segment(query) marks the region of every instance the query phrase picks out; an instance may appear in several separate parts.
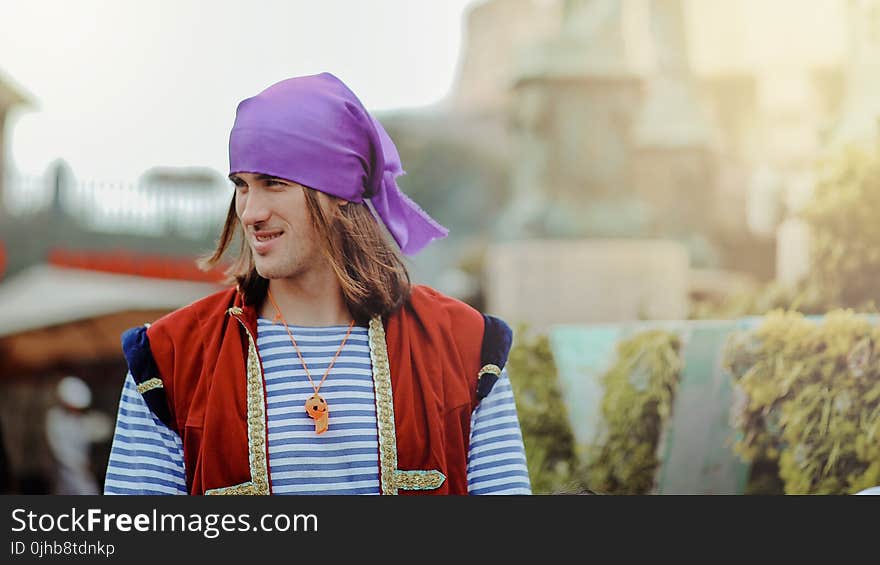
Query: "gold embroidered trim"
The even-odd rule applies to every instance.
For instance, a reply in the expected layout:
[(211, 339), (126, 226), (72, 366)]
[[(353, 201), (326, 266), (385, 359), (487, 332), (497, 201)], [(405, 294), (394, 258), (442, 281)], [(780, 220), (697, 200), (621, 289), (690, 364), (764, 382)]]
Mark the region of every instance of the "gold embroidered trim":
[(263, 386), (263, 377), (254, 340), (249, 330), (245, 327), (248, 334), (247, 385), (247, 414), (249, 459), (251, 474), (251, 481), (255, 490), (250, 494), (261, 495), (269, 495), (269, 489), (266, 455), (265, 402)]
[(477, 376), (481, 376), (486, 373), (493, 374), (500, 377), (502, 371), (497, 365), (491, 364), (487, 364), (482, 367), (479, 372)]
[(414, 490), (438, 489), (446, 479), (444, 474), (436, 470), (398, 470), (396, 435), (390, 370), (384, 328), (380, 317), (376, 316), (370, 320), (368, 335), (376, 400), (379, 443), (381, 491), (383, 495), (397, 495), (399, 489)]
[(148, 391), (158, 388), (163, 388), (163, 382), (158, 378), (151, 378), (137, 385), (137, 389), (139, 393), (143, 394)]
[(253, 482), (249, 481), (237, 485), (206, 490), (204, 495), (254, 495), (259, 494), (255, 488)]
[(436, 470), (423, 471), (419, 470), (410, 471), (396, 470), (394, 476), (394, 481), (396, 488), (410, 490), (429, 490), (438, 488), (442, 485), (446, 478), (444, 474)]
[[(205, 490), (205, 495), (269, 495), (269, 490), (267, 464), (265, 450), (266, 440), (265, 417), (265, 400), (263, 392), (263, 376), (261, 371), (255, 342), (249, 329), (240, 319), (236, 318), (245, 330), (248, 336), (248, 354), (246, 366), (247, 378), (247, 420), (249, 461), (251, 481), (231, 486)], [(230, 315), (242, 314), (241, 308), (233, 307), (227, 310)]]
[(397, 495), (397, 489), (394, 477), (397, 466), (397, 459), (396, 436), (389, 364), (384, 328), (380, 316), (374, 316), (369, 323), (368, 337), (372, 365), (377, 413), (380, 463), (380, 478), (382, 494), (387, 495)]
[(238, 307), (230, 307), (227, 311), (228, 314), (233, 315), (241, 315), (243, 312), (242, 308)]

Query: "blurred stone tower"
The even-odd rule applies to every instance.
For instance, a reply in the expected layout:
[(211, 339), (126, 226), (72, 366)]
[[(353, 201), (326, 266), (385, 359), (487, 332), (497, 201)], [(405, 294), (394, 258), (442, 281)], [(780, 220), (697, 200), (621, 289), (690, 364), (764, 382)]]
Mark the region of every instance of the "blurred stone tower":
[(451, 105), (455, 112), (474, 118), (506, 112), (511, 98), (511, 86), (516, 77), (517, 60), (537, 42), (558, 34), (562, 24), (561, 13), (563, 5), (562, 0), (489, 0), (477, 4), (468, 11), (463, 32), (464, 38), (461, 58), (451, 98)]
[(627, 206), (632, 200), (632, 184), (634, 127), (637, 114), (640, 79), (627, 54), (624, 38), (622, 4), (616, 0), (568, 0), (563, 4), (561, 29), (558, 35), (522, 53), (513, 83), (510, 106), (512, 149), (511, 201), (498, 223), (501, 238), (615, 235), (633, 232), (640, 216)]
[(652, 43), (655, 61), (653, 72), (647, 80), (645, 96), (635, 131), (635, 190), (639, 198), (647, 204), (652, 213), (649, 221), (648, 234), (662, 236), (686, 236), (701, 228), (711, 228), (713, 203), (716, 191), (716, 160), (711, 123), (703, 109), (690, 68), (682, 0), (649, 0)]

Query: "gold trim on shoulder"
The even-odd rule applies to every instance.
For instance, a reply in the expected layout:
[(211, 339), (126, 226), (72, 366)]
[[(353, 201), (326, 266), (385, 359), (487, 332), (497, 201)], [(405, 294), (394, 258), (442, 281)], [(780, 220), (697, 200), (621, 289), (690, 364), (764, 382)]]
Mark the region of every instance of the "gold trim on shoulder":
[(148, 391), (158, 388), (163, 388), (163, 382), (158, 378), (151, 378), (137, 385), (137, 389), (139, 393), (143, 394)]
[[(206, 490), (205, 495), (270, 495), (266, 456), (265, 400), (263, 386), (263, 377), (260, 367), (258, 355), (254, 339), (250, 331), (240, 319), (236, 318), (242, 325), (248, 336), (247, 379), (247, 420), (249, 461), (251, 481), (231, 486)], [(241, 309), (237, 307), (229, 308), (229, 314), (241, 314)]]
[(446, 478), (439, 470), (417, 470), (411, 471), (398, 469), (395, 422), (390, 371), (384, 328), (380, 317), (375, 316), (370, 320), (368, 336), (374, 384), (377, 413), (379, 443), (381, 491), (383, 495), (397, 495), (399, 489), (416, 490), (436, 489), (442, 485)]
[(497, 365), (493, 364), (487, 364), (482, 367), (478, 373), (478, 377), (484, 374), (493, 374), (500, 377), (502, 371)]

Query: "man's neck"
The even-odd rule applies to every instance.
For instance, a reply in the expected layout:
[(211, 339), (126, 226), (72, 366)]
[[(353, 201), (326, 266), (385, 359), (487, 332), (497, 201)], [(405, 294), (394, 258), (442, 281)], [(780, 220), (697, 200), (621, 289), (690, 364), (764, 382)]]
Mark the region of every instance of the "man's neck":
[[(295, 279), (271, 279), (269, 285), (269, 290), (288, 325), (321, 327), (322, 326), (345, 325), (351, 321), (351, 315), (344, 300), (339, 283), (334, 274), (317, 277), (312, 273), (311, 280)], [(275, 307), (267, 297), (260, 310), (260, 315), (264, 318), (273, 320), (277, 313)]]

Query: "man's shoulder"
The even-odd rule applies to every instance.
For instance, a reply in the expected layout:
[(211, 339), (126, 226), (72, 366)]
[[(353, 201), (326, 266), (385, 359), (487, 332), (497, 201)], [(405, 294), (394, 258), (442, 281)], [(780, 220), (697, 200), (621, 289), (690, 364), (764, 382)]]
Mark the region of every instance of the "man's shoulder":
[(189, 331), (205, 321), (215, 317), (221, 320), (226, 314), (227, 309), (233, 304), (237, 291), (233, 286), (218, 291), (171, 312), (158, 319), (150, 325), (150, 333), (153, 334), (160, 330), (166, 333), (177, 333), (181, 331)]
[(444, 294), (426, 285), (414, 285), (411, 290), (409, 304), (418, 314), (421, 324), (428, 318), (433, 318), (440, 322), (440, 327), (459, 344), (460, 351), (467, 352), (469, 356), (478, 357), (480, 370), (477, 383), (477, 398), (481, 400), (487, 396), (492, 389), (507, 361), (512, 344), (513, 332), (506, 322), (500, 318), (483, 313), (462, 301)]
[(409, 301), (410, 305), (418, 309), (440, 312), (451, 317), (454, 322), (468, 319), (477, 321), (490, 319), (506, 325), (501, 318), (483, 313), (472, 306), (463, 301), (443, 293), (429, 286), (421, 284), (412, 286)]
[(453, 318), (477, 319), (481, 317), (481, 313), (470, 305), (460, 300), (445, 294), (427, 285), (420, 284), (412, 286), (409, 301), (410, 305), (414, 308), (425, 311), (433, 311), (436, 313), (442, 313)]

